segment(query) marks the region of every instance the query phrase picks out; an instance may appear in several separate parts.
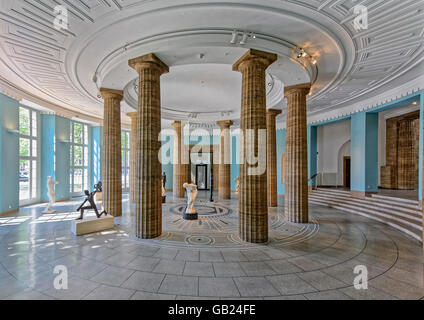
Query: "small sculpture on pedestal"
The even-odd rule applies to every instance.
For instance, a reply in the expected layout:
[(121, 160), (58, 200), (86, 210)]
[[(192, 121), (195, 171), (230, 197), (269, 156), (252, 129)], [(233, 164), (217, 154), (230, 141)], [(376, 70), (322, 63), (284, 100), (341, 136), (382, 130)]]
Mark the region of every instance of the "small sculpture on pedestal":
[[(164, 187), (165, 180), (163, 178), (161, 181), (162, 199), (162, 203), (166, 203), (166, 191)], [(166, 175), (165, 178), (166, 180)]]
[(187, 194), (187, 205), (186, 210), (184, 214), (184, 219), (187, 220), (196, 220), (198, 219), (198, 215), (194, 206), (194, 203), (198, 194), (197, 185), (193, 184), (184, 183), (183, 186), (186, 190)]
[(47, 195), (49, 199), (49, 202), (46, 209), (42, 212), (45, 213), (50, 213), (48, 214), (56, 213), (56, 210), (52, 210), (51, 208), (52, 206), (55, 202), (55, 185), (59, 183), (59, 182), (53, 180), (51, 176), (48, 176), (47, 179), (47, 188), (48, 190)]
[(236, 187), (235, 193), (238, 194), (239, 194), (240, 190), (240, 178), (238, 177), (236, 177), (234, 181), (236, 182), (236, 186), (235, 189)]
[[(83, 218), (84, 211), (93, 209), (94, 210), (97, 217), (98, 218), (100, 218), (104, 213), (105, 217), (108, 213), (104, 210), (99, 214), (97, 207), (94, 200), (95, 195), (99, 192), (99, 193), (102, 192), (102, 183), (101, 181), (93, 187), (96, 189), (91, 193), (87, 190), (84, 191), (86, 197), (84, 201), (76, 211), (80, 211), (80, 217), (76, 220), (82, 220)], [(89, 202), (90, 206), (84, 206), (85, 202)]]

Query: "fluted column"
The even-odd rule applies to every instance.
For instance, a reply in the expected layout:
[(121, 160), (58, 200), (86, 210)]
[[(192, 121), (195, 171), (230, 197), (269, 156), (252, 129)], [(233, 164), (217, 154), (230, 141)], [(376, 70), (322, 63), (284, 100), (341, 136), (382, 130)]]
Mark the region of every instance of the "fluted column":
[(101, 88), (100, 93), (104, 101), (104, 116), (103, 139), (102, 171), (103, 197), (103, 207), (106, 212), (114, 217), (118, 217), (122, 215), (122, 191), (121, 168), (121, 127), (120, 106), (123, 96), (123, 92), (119, 90)]
[(160, 77), (163, 74), (169, 71), (168, 66), (166, 65), (153, 54), (148, 54), (129, 61), (129, 66), (135, 69), (139, 74), (138, 97), (137, 145), (136, 156), (136, 194), (135, 198), (136, 208), (136, 220), (135, 233), (137, 237), (146, 239), (160, 236), (162, 232), (161, 177), (161, 165), (159, 159), (159, 155), (161, 144), (159, 137), (161, 129)]
[[(233, 70), (242, 72), (242, 95), (241, 118), (241, 132), (244, 138), (241, 140), (240, 171), (239, 221), (239, 234), (241, 239), (248, 242), (257, 243), (263, 243), (268, 241), (268, 217), (267, 194), (266, 151), (263, 153), (259, 152), (259, 142), (264, 143), (266, 148), (266, 141), (262, 142), (259, 137), (262, 133), (266, 135), (266, 84), (265, 71), (270, 64), (277, 60), (277, 55), (251, 49), (233, 65)], [(257, 166), (252, 166), (247, 163), (247, 159), (252, 159), (252, 157), (259, 157), (259, 162), (265, 162), (263, 170), (252, 170)]]
[(287, 99), (286, 142), (285, 179), (285, 214), (288, 221), (296, 223), (308, 223), (308, 185), (307, 144), (307, 120), (306, 97), (310, 90), (310, 83), (285, 87), (285, 96)]
[(186, 181), (187, 170), (187, 166), (183, 164), (182, 147), (184, 143), (184, 139), (183, 126), (181, 121), (175, 121), (171, 124), (174, 128), (174, 150), (173, 155), (174, 153), (173, 174), (173, 198), (184, 198), (184, 191), (183, 185)]
[(137, 136), (137, 112), (130, 112), (132, 113), (127, 113), (127, 116), (131, 118), (131, 122), (130, 143), (130, 203), (134, 203), (136, 196), (136, 186), (135, 188), (136, 182), (136, 158)]
[(276, 147), (276, 116), (282, 112), (281, 110), (272, 109), (268, 109), (267, 112), (267, 176), (268, 203), (269, 207), (278, 207), (277, 188), (277, 170)]
[(231, 172), (230, 174), (231, 167), (230, 138), (230, 126), (233, 125), (233, 121), (228, 120), (226, 121), (218, 121), (217, 123), (220, 127), (221, 134), (220, 132), (219, 160), (218, 175), (219, 175), (218, 188), (218, 194), (221, 199), (231, 199)]

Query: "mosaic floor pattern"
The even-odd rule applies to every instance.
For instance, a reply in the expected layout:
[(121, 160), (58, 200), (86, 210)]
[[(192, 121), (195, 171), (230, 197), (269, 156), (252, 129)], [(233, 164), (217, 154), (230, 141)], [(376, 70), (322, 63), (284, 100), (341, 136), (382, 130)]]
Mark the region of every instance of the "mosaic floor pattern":
[[(200, 199), (197, 207), (201, 218), (197, 221), (184, 221), (181, 216), (185, 206), (184, 200), (174, 200), (169, 196), (170, 200), (163, 207), (163, 235), (155, 240), (136, 240), (132, 235), (133, 212), (127, 200), (124, 201), (124, 216), (116, 220), (118, 224), (113, 230), (80, 237), (73, 236), (70, 231), (70, 222), (78, 216), (74, 211), (78, 205), (78, 201), (57, 204), (55, 208), (59, 213), (52, 215), (42, 215), (43, 205), (22, 208), (18, 214), (0, 217), (0, 299), (233, 299), (424, 299), (424, 276), (421, 244), (387, 225), (348, 213), (318, 206), (311, 206), (311, 224), (295, 225), (285, 221), (282, 207), (269, 209), (269, 228), (270, 240), (268, 244), (250, 244), (242, 242), (238, 236), (237, 199), (212, 203)], [(53, 289), (54, 269), (58, 264), (66, 266), (69, 273), (69, 290)], [(368, 290), (356, 290), (353, 285), (355, 276), (354, 268), (359, 265), (367, 266), (369, 281)]]

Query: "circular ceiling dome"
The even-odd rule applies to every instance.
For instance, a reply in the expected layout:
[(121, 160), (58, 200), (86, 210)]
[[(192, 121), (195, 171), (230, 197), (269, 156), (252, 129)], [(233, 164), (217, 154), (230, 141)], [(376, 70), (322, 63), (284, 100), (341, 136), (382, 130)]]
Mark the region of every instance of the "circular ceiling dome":
[[(0, 2), (0, 91), (21, 100), (26, 99), (69, 117), (76, 116), (100, 123), (103, 117), (103, 101), (98, 96), (100, 87), (125, 90), (126, 94), (121, 110), (124, 124), (130, 124), (124, 113), (134, 110), (134, 93), (129, 90), (138, 74), (128, 66), (128, 60), (153, 52), (170, 67), (170, 74), (163, 76), (163, 115), (170, 119), (182, 116), (188, 117), (206, 115), (208, 119), (215, 119), (208, 112), (217, 114), (233, 111), (232, 116), (236, 117), (236, 100), (237, 91), (235, 78), (241, 76), (224, 70), (233, 64), (250, 48), (277, 54), (279, 59), (266, 70), (274, 87), (267, 95), (267, 106), (281, 107), (281, 94), (283, 86), (309, 82), (313, 84), (311, 94), (308, 98), (308, 120), (318, 121), (352, 112), (363, 106), (365, 101), (416, 80), (422, 75), (424, 60), (422, 1), (376, 1), (365, 4), (373, 11), (369, 29), (359, 31), (354, 28), (355, 1), (317, 0), (264, 1), (252, 0), (142, 0), (62, 1), (69, 11), (69, 28), (57, 31), (53, 25), (54, 16), (53, 7), (40, 1), (8, 0)], [(297, 54), (302, 47), (307, 55), (298, 59)], [(209, 71), (215, 66), (222, 72), (220, 81), (218, 72)], [(209, 94), (202, 86), (202, 81), (211, 88)], [(234, 40), (234, 31), (239, 35)]]
[[(201, 63), (197, 64), (181, 65), (172, 67), (169, 73), (165, 74), (161, 77), (161, 94), (162, 118), (169, 120), (188, 120), (192, 122), (203, 122), (218, 121), (224, 119), (235, 120), (240, 118), (241, 102), (242, 76), (240, 72), (233, 72), (231, 64), (222, 64)], [(267, 98), (267, 104), (268, 108), (281, 108), (283, 104), (284, 98), (283, 83), (277, 78), (267, 73), (265, 87)], [(124, 89), (124, 98), (126, 103), (135, 110), (138, 108), (138, 78), (134, 78)]]

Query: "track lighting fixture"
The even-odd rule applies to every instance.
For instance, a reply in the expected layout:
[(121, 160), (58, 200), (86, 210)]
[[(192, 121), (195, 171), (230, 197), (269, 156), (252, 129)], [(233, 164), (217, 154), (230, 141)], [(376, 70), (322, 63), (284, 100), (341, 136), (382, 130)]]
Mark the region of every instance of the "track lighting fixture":
[(241, 36), (241, 39), (239, 43), (240, 45), (244, 45), (248, 42), (249, 38), (256, 39), (256, 35), (253, 34), (253, 33), (246, 31), (242, 31), (234, 30), (232, 33), (232, 38), (230, 42), (232, 44), (237, 44), (240, 36)]

